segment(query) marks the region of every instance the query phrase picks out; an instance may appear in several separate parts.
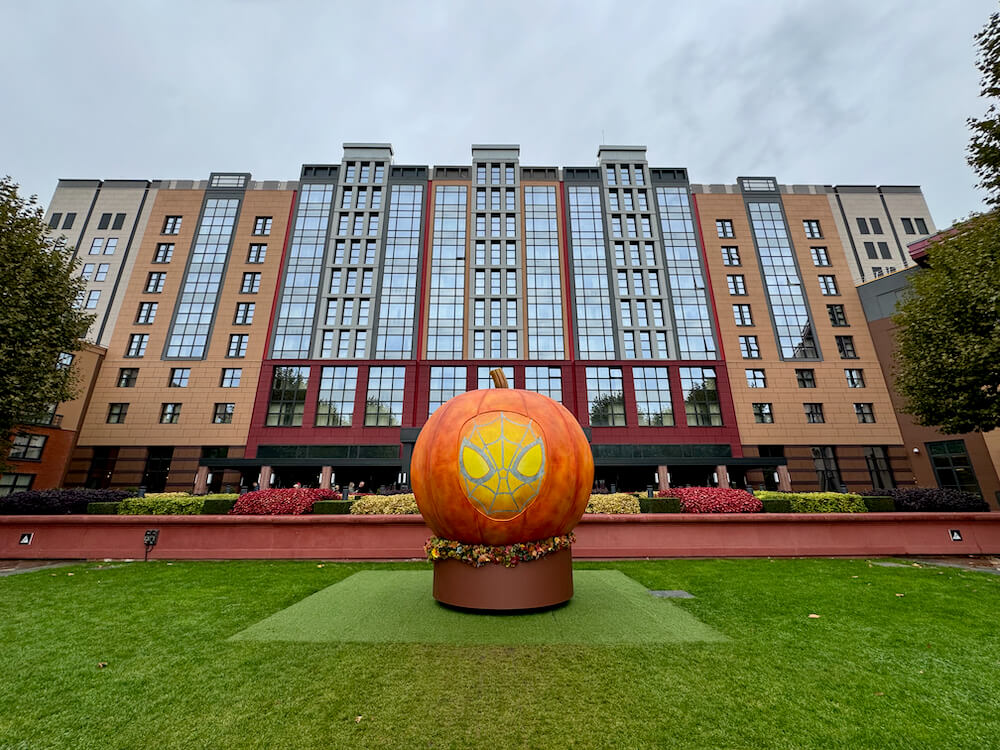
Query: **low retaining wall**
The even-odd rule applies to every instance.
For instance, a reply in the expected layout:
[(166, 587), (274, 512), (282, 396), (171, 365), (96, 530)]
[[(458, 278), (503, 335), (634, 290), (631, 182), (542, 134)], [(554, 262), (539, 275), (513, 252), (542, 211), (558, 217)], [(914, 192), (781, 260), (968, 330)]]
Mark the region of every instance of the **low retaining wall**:
[[(147, 529), (159, 529), (159, 540), (149, 557), (164, 559), (407, 559), (423, 557), (422, 546), (431, 533), (420, 516), (351, 516), (347, 515), (263, 516), (0, 516), (0, 559), (119, 559), (144, 557), (143, 535)], [(577, 527), (573, 555), (578, 559), (592, 558), (928, 555), (957, 554), (1000, 554), (1000, 513), (758, 514), (683, 514), (587, 515)], [(961, 541), (953, 540), (953, 529), (961, 535)], [(30, 543), (20, 543), (30, 534)]]

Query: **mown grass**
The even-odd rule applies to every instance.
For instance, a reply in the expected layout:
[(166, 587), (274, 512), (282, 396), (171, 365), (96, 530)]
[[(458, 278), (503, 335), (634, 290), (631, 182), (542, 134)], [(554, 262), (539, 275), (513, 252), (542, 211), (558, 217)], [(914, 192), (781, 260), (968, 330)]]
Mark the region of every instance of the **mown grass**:
[(681, 560), (646, 562), (577, 563), (577, 569), (616, 568), (650, 589), (686, 589), (697, 598), (672, 602), (728, 638), (723, 642), (628, 646), (257, 642), (228, 640), (231, 636), (362, 569), (414, 569), (415, 564), (364, 565), (305, 562), (164, 562), (76, 566), (0, 578), (0, 748), (324, 748), (357, 747), (442, 748), (993, 748), (1000, 736), (1000, 577), (952, 569), (873, 567), (864, 560)]

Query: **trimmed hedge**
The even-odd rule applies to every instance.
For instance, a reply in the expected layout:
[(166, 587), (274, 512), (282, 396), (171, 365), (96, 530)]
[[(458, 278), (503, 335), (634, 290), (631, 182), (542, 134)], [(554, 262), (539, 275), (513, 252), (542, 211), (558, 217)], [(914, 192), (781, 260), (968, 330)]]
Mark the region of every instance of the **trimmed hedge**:
[(893, 499), (896, 510), (906, 512), (982, 512), (989, 511), (989, 506), (986, 501), (977, 495), (952, 489), (934, 488), (898, 488), (890, 490), (870, 490), (862, 491), (862, 495), (875, 496), (888, 496)]
[(315, 514), (351, 514), (352, 501), (336, 500), (322, 500), (314, 503), (311, 511)]
[(196, 515), (201, 513), (204, 502), (203, 498), (172, 493), (167, 496), (152, 494), (142, 497), (127, 498), (121, 502), (118, 512), (123, 515)]
[(230, 495), (209, 495), (204, 497), (201, 514), (209, 514), (220, 515), (229, 514), (232, 510), (238, 498), (238, 495), (228, 496)]
[(640, 514), (640, 500), (633, 495), (626, 493), (614, 493), (612, 494), (599, 494), (591, 495), (584, 513), (599, 514)]
[(114, 515), (118, 513), (120, 502), (90, 502), (87, 507), (87, 514), (104, 515)]
[(863, 496), (862, 500), (865, 504), (869, 512), (891, 512), (895, 511), (895, 504), (891, 496)]
[(98, 502), (119, 502), (131, 494), (128, 490), (71, 488), (63, 489), (31, 490), (12, 494), (0, 499), (0, 514), (25, 515), (47, 515), (77, 513), (87, 513), (88, 504)]
[(756, 493), (757, 497), (761, 500), (763, 508), (763, 512), (768, 513), (792, 513), (791, 503), (788, 498), (780, 497), (771, 497), (765, 498), (761, 497), (760, 493)]
[(408, 515), (419, 514), (419, 509), (416, 503), (415, 496), (411, 493), (406, 494), (386, 495), (366, 495), (358, 496), (351, 504), (350, 513), (356, 515)]
[(681, 513), (681, 504), (679, 499), (670, 497), (671, 498), (639, 498), (640, 513)]
[(765, 492), (757, 492), (757, 497), (762, 500), (767, 499), (772, 500), (776, 499), (789, 501), (790, 511), (796, 513), (834, 513), (867, 512), (867, 508), (860, 495), (853, 493), (821, 492)]

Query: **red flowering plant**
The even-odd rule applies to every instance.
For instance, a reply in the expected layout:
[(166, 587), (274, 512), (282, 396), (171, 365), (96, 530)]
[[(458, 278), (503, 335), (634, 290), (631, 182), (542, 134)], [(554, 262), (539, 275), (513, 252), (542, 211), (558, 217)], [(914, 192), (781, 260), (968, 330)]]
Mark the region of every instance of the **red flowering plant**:
[(239, 497), (230, 514), (239, 515), (298, 515), (310, 512), (314, 503), (320, 500), (338, 500), (340, 496), (331, 490), (306, 488), (291, 488), (287, 489), (267, 489), (247, 493)]
[(687, 513), (751, 513), (760, 512), (764, 509), (761, 501), (745, 490), (739, 489), (712, 487), (685, 487), (659, 491), (658, 496), (678, 498), (681, 504), (681, 511)]
[(495, 546), (467, 543), (432, 536), (423, 547), (429, 561), (455, 559), (478, 568), (490, 564), (504, 565), (506, 567), (515, 567), (520, 563), (533, 561), (570, 547), (576, 537), (571, 533), (536, 541)]

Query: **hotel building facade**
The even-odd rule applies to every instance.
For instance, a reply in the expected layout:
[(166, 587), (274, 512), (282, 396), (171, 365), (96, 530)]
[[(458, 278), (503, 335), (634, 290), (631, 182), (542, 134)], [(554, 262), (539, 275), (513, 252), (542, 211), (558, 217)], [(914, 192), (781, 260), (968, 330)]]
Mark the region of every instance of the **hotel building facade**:
[[(773, 177), (739, 177), (734, 184), (692, 184), (684, 168), (649, 166), (644, 146), (601, 146), (593, 167), (522, 166), (517, 145), (473, 145), (470, 164), (446, 166), (396, 164), (390, 144), (348, 144), (339, 163), (302, 165), (298, 181), (256, 181), (246, 173), (212, 173), (207, 180), (60, 180), (46, 216), (52, 231), (67, 235), (88, 285), (80, 304), (95, 314), (88, 347), (101, 356), (85, 377), (86, 394), (59, 484), (181, 490), (300, 483), (319, 486), (365, 482), (371, 488), (407, 483), (412, 445), (430, 412), (459, 392), (490, 387), (489, 369), (501, 366), (512, 386), (537, 391), (560, 401), (577, 417), (592, 443), (598, 485), (633, 490), (711, 484), (810, 490), (904, 486), (916, 481), (856, 285), (911, 267), (906, 245), (936, 231), (919, 187), (782, 185)], [(41, 487), (54, 472), (26, 480), (39, 456), (20, 462), (4, 484)]]

